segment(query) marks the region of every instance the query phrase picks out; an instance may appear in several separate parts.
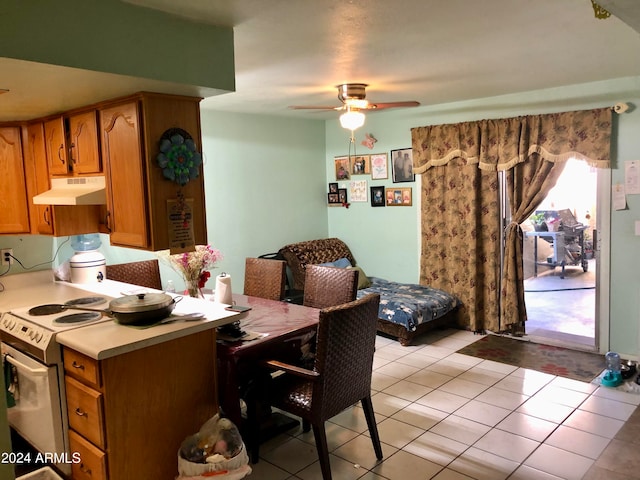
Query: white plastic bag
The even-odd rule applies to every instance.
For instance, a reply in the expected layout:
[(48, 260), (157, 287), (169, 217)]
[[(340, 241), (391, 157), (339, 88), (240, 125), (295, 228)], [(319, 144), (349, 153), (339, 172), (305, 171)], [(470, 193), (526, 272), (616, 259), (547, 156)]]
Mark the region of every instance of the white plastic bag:
[(182, 443), (178, 456), (178, 466), (179, 476), (176, 480), (207, 480), (215, 475), (215, 479), (234, 480), (243, 478), (252, 471), (248, 464), (249, 460), (244, 444), (237, 428), (230, 420), (215, 415), (202, 426), (199, 432), (186, 438)]

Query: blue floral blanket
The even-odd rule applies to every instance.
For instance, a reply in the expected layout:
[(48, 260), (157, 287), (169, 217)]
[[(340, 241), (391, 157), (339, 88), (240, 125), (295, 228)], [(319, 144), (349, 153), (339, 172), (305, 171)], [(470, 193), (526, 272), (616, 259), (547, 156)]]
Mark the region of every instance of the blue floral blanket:
[(414, 284), (406, 284), (394, 282), (375, 277), (369, 277), (371, 281), (371, 287), (358, 290), (357, 299), (371, 293), (380, 293), (379, 318), (385, 320), (402, 325), (411, 332), (416, 330), (417, 325), (431, 321), (441, 317), (458, 307), (460, 303), (458, 298), (444, 291), (431, 287)]

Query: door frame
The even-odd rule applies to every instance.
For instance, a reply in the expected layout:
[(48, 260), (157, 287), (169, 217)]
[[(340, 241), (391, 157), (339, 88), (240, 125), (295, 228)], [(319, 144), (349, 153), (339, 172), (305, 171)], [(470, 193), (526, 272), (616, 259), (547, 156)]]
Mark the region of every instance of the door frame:
[(610, 338), (609, 334), (610, 328), (610, 275), (611, 221), (611, 169), (599, 168), (597, 172), (597, 195), (596, 218), (597, 243), (594, 247), (594, 256), (596, 260), (596, 293), (595, 320), (596, 324), (595, 335), (595, 344), (600, 354), (609, 350)]
[[(610, 343), (610, 275), (611, 221), (611, 168), (596, 168), (596, 222), (597, 240), (594, 244), (593, 249), (596, 262), (596, 277), (594, 319), (594, 348), (596, 353), (602, 353), (609, 350)], [(500, 214), (501, 230), (504, 234), (506, 225), (511, 221), (511, 217), (503, 174), (499, 175), (500, 205), (501, 212)], [(504, 236), (503, 234), (500, 251), (500, 268), (503, 269), (504, 255)]]

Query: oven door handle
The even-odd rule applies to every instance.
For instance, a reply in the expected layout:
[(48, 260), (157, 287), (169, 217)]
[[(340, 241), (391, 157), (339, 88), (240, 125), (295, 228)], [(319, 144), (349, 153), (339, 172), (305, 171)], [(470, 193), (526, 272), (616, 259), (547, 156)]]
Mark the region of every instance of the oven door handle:
[(12, 364), (19, 369), (26, 370), (30, 375), (39, 376), (44, 376), (48, 373), (46, 368), (32, 368), (24, 364), (13, 357), (9, 353), (4, 356), (5, 361), (7, 361)]

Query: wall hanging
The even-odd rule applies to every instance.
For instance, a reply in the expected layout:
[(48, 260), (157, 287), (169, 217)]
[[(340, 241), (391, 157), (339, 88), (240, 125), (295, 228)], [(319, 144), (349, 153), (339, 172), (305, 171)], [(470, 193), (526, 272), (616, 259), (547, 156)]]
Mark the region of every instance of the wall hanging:
[(175, 199), (167, 199), (167, 208), (169, 235), (172, 252), (191, 248), (195, 248), (195, 239), (192, 222), (194, 200), (190, 198), (185, 198), (182, 188), (192, 180), (200, 176), (200, 171), (202, 164), (202, 155), (198, 151), (191, 135), (186, 131), (180, 128), (172, 128), (165, 131), (162, 135), (159, 142), (159, 152), (156, 158), (157, 164), (162, 170), (164, 179), (178, 184)]
[(406, 149), (391, 150), (391, 161), (393, 181), (394, 183), (409, 182), (415, 181), (415, 176), (413, 173), (413, 167), (412, 148), (404, 148)]
[(179, 128), (173, 128), (164, 132), (160, 140), (159, 148), (160, 152), (157, 156), (157, 163), (163, 170), (164, 177), (179, 184), (181, 186), (186, 185), (189, 181), (198, 177), (200, 173), (200, 167), (202, 164), (202, 156), (196, 149), (196, 145), (189, 133)]
[(371, 207), (385, 207), (385, 186), (370, 186), (371, 198)]
[(386, 202), (387, 206), (412, 206), (412, 187), (404, 187), (402, 188), (390, 188), (386, 189)]
[(388, 178), (387, 155), (388, 154), (384, 153), (379, 154), (370, 154), (371, 178), (375, 180)]

